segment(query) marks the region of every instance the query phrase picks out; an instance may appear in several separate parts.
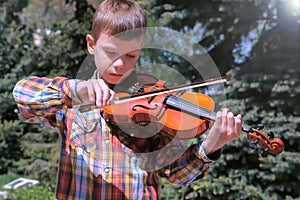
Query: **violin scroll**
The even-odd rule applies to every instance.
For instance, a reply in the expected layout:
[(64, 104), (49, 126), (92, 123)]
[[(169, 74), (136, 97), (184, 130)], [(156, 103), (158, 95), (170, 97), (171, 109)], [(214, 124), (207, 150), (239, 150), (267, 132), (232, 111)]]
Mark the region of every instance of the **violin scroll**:
[(247, 134), (248, 140), (252, 141), (251, 145), (250, 143), (250, 148), (253, 149), (257, 149), (259, 145), (260, 148), (261, 146), (262, 151), (261, 153), (262, 157), (266, 157), (269, 155), (267, 154), (276, 155), (282, 153), (285, 147), (284, 143), (278, 138), (274, 138), (274, 134), (273, 132), (269, 132), (267, 135), (267, 136), (262, 132), (261, 131), (263, 127), (263, 125), (261, 124), (255, 129), (256, 128), (252, 128), (245, 130), (244, 130)]

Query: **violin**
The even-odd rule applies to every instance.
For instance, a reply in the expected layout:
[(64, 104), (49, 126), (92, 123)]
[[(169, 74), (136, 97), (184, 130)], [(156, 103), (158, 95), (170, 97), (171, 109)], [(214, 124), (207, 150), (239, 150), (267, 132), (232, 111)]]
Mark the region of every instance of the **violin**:
[[(153, 85), (145, 85), (142, 90), (139, 88), (137, 93), (131, 95), (120, 93), (116, 94), (116, 99), (112, 105), (103, 107), (103, 117), (111, 122), (119, 125), (126, 124), (126, 125), (131, 124), (146, 127), (150, 124), (154, 124), (157, 125), (158, 129), (168, 134), (169, 136), (181, 139), (189, 139), (197, 137), (204, 133), (209, 127), (209, 123), (215, 120), (216, 115), (213, 111), (214, 107), (214, 102), (212, 98), (202, 93), (190, 92), (184, 92), (179, 94), (175, 93), (177, 90), (186, 89), (185, 85), (170, 89), (166, 89), (164, 81), (159, 81)], [(254, 149), (260, 147), (262, 150), (261, 155), (265, 158), (268, 154), (275, 155), (280, 154), (284, 149), (284, 143), (278, 138), (274, 138), (274, 133), (270, 132), (266, 136), (262, 131), (263, 126), (261, 123), (255, 128), (249, 125), (242, 123), (242, 131), (246, 133), (248, 140), (252, 141), (249, 148)], [(205, 86), (218, 83), (226, 82), (229, 77), (222, 77), (220, 78), (208, 80), (187, 86), (189, 88)]]

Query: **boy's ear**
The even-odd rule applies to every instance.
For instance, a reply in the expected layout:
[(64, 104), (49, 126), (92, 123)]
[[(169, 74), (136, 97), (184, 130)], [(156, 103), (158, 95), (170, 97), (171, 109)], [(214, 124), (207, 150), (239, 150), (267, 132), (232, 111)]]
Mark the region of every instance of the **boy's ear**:
[(93, 35), (87, 34), (86, 37), (87, 46), (88, 52), (92, 55), (94, 54), (95, 46), (95, 41), (93, 37), (91, 36)]

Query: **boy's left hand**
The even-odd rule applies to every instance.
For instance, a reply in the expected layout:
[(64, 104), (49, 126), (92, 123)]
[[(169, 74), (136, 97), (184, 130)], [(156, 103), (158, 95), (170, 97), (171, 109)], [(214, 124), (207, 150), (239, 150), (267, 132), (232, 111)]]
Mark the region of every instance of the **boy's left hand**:
[(221, 148), (226, 144), (233, 140), (238, 139), (242, 131), (242, 117), (240, 114), (236, 116), (231, 112), (227, 109), (223, 109), (222, 111), (218, 111), (216, 115), (216, 119), (211, 129), (208, 134), (207, 138), (204, 142), (203, 147), (207, 155), (208, 155), (216, 151)]

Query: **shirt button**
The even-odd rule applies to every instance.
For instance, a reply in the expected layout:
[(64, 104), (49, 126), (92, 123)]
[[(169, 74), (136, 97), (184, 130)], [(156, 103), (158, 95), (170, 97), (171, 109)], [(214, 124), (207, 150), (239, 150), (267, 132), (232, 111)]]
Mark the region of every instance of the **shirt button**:
[(107, 138), (104, 142), (105, 144), (109, 144), (110, 142), (109, 138), (108, 140)]
[(106, 167), (104, 170), (104, 173), (109, 173), (110, 172), (110, 168)]

